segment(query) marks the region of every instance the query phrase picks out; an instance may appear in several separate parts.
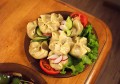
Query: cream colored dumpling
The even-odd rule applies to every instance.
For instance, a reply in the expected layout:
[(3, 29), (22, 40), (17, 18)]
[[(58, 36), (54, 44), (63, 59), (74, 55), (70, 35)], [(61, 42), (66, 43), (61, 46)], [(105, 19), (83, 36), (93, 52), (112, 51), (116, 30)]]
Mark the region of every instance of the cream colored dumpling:
[(57, 14), (53, 13), (51, 15), (51, 21), (54, 22), (58, 21), (59, 22), (63, 21), (63, 18), (61, 14)]
[(76, 42), (70, 52), (70, 54), (71, 54), (76, 57), (78, 58), (82, 58), (87, 52), (90, 52), (90, 48), (88, 47), (87, 46), (87, 38), (83, 37), (82, 38), (76, 37)]
[(52, 36), (50, 40), (53, 41), (58, 41), (59, 39), (59, 32), (57, 31), (53, 32), (52, 31)]
[(56, 70), (62, 70), (63, 66), (61, 63), (56, 64), (51, 62), (54, 60), (51, 60), (50, 62), (50, 66)]
[(72, 34), (71, 32), (71, 36), (76, 36), (80, 35), (83, 29), (83, 25), (81, 24), (80, 20), (75, 18), (74, 20), (73, 18), (73, 26), (71, 30)]
[(59, 14), (52, 13), (51, 15), (49, 14), (44, 15), (40, 15), (40, 18), (38, 18), (38, 24), (42, 33), (51, 33), (58, 30), (60, 25), (60, 23), (63, 19), (63, 17)]
[(64, 61), (59, 62), (61, 63), (55, 64), (54, 65), (53, 60), (50, 60), (50, 66), (56, 70), (62, 70), (64, 66), (64, 65), (68, 63), (68, 59)]
[(33, 39), (35, 36), (35, 32), (37, 25), (37, 21), (32, 21), (34, 22), (29, 22), (27, 25), (27, 34), (29, 37), (29, 38)]
[(50, 41), (49, 48), (50, 50), (59, 55), (65, 54), (69, 54), (67, 53), (69, 52), (71, 47), (73, 44), (72, 38), (68, 37), (67, 36), (64, 31), (59, 31), (60, 35), (56, 33), (51, 33), (54, 35), (51, 39), (53, 40)]
[(49, 22), (51, 19), (51, 15), (47, 14), (45, 15), (40, 15), (42, 22), (45, 23)]
[[(64, 65), (68, 63), (68, 59), (65, 60), (60, 62), (61, 63), (56, 63), (55, 65), (54, 60), (49, 60), (50, 64), (50, 66), (56, 70), (62, 70), (64, 66)], [(57, 55), (52, 51), (50, 51), (48, 57), (53, 55)], [(66, 55), (65, 54), (65, 56), (66, 56)]]
[(31, 42), (29, 46), (29, 52), (32, 57), (36, 59), (41, 59), (47, 57), (48, 53), (48, 45), (46, 41), (42, 41), (44, 42)]

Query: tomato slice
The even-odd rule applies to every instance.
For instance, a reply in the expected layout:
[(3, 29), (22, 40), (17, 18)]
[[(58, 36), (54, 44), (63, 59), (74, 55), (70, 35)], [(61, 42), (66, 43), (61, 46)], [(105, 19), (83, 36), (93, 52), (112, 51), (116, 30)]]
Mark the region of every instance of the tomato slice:
[(79, 12), (75, 12), (70, 15), (72, 18), (79, 17), (79, 18), (81, 22), (84, 27), (87, 25), (88, 21), (88, 20), (87, 16)]
[(52, 68), (49, 64), (48, 60), (46, 59), (41, 59), (40, 62), (40, 66), (42, 70), (48, 74), (55, 75), (55, 74), (59, 74), (61, 72), (59, 71), (58, 71)]

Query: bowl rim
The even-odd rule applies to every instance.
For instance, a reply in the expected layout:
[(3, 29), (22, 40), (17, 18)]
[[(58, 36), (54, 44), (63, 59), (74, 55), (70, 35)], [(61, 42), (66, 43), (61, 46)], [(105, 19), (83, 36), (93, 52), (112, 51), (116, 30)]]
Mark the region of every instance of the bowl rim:
[(40, 73), (35, 70), (32, 69), (24, 65), (19, 64), (15, 63), (0, 63), (0, 73), (14, 72), (23, 74), (24, 75), (28, 78), (32, 80), (34, 82), (36, 83), (34, 84), (47, 84), (47, 83), (44, 78), (43, 80), (43, 77), (41, 77)]

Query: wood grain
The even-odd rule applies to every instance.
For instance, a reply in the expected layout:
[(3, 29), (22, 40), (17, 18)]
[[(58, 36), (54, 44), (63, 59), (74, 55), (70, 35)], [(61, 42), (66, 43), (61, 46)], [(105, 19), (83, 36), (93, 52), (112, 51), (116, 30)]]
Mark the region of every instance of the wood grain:
[(97, 78), (103, 64), (107, 56), (107, 54), (110, 49), (112, 41), (111, 34), (109, 29), (107, 25), (105, 24), (100, 20), (89, 14), (71, 6), (67, 4), (57, 1), (39, 0), (33, 1), (35, 0), (23, 0), (25, 1), (17, 0), (2, 0), (0, 3), (0, 30), (1, 28), (0, 35), (0, 63), (9, 62), (22, 64), (34, 69), (29, 62), (26, 56), (24, 48), (24, 41), (26, 33), (26, 26), (29, 21), (32, 21), (38, 18), (40, 14), (42, 14), (55, 11), (68, 11), (72, 12), (74, 11), (78, 11), (82, 12), (87, 15), (89, 20), (92, 24), (93, 25), (98, 36), (100, 48), (99, 46), (99, 57), (95, 64), (92, 65), (88, 67), (87, 68), (84, 72), (76, 76), (68, 78), (54, 78), (41, 74), (44, 79), (49, 83), (47, 84), (82, 84), (86, 82), (87, 83), (94, 83), (95, 79)]

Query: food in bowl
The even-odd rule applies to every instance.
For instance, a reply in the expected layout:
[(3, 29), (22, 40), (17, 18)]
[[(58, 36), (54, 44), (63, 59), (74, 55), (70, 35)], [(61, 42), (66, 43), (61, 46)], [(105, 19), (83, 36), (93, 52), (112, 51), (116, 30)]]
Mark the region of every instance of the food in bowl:
[(71, 71), (72, 76), (73, 75), (77, 75), (79, 73), (84, 71), (86, 65), (90, 65), (91, 64), (97, 59), (98, 53), (98, 41), (97, 36), (96, 36), (92, 26), (88, 21), (88, 20), (87, 16), (79, 12), (75, 12), (67, 16), (66, 18), (62, 15), (57, 13), (53, 13), (41, 15), (40, 16), (37, 20), (30, 22), (27, 25), (27, 34), (30, 39), (29, 52), (29, 53), (34, 59), (38, 59), (39, 61), (40, 69), (42, 69), (45, 73), (53, 75), (60, 74), (66, 74), (66, 72)]
[(43, 79), (39, 73), (38, 71), (37, 73), (37, 71), (23, 65), (15, 63), (0, 63), (0, 84), (47, 84), (47, 82)]
[(32, 80), (27, 78), (27, 77), (20, 73), (12, 72), (8, 72), (6, 73), (0, 73), (0, 84), (35, 84)]

